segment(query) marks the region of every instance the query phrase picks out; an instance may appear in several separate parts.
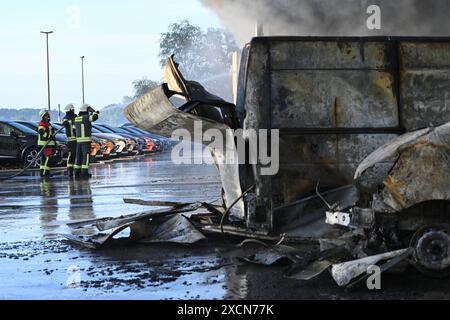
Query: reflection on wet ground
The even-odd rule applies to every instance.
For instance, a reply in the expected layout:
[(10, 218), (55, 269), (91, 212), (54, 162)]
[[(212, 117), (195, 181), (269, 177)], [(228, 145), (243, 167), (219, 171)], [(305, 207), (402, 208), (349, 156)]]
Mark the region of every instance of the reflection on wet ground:
[[(336, 287), (329, 276), (325, 274), (318, 279), (310, 282), (295, 281), (283, 278), (283, 267), (262, 267), (239, 263), (228, 258), (224, 252), (232, 245), (227, 241), (214, 241), (193, 247), (146, 245), (133, 246), (94, 252), (70, 245), (59, 234), (81, 232), (66, 227), (65, 223), (69, 221), (106, 217), (113, 217), (149, 210), (140, 206), (123, 203), (123, 198), (187, 202), (200, 201), (213, 201), (220, 197), (220, 184), (216, 166), (202, 165), (190, 165), (176, 166), (170, 160), (170, 155), (158, 155), (137, 159), (97, 165), (92, 169), (93, 177), (91, 181), (69, 181), (63, 176), (53, 178), (48, 182), (42, 182), (35, 176), (25, 176), (0, 183), (0, 299), (270, 299), (335, 299), (448, 298), (449, 281), (426, 279), (414, 272), (400, 275), (387, 275), (383, 280), (383, 292), (346, 292)], [(88, 229), (85, 233), (95, 232)]]
[[(206, 298), (222, 298), (227, 295), (223, 285), (224, 272), (219, 257), (214, 248), (207, 245), (191, 249), (180, 247), (142, 246), (98, 252), (92, 252), (68, 244), (60, 235), (67, 233), (79, 234), (80, 230), (72, 230), (65, 226), (65, 222), (105, 217), (116, 217), (121, 215), (141, 212), (149, 209), (137, 205), (125, 204), (122, 198), (143, 198), (147, 200), (156, 200), (190, 202), (199, 201), (213, 201), (220, 197), (220, 183), (215, 166), (174, 166), (170, 160), (169, 154), (98, 165), (92, 168), (93, 178), (89, 181), (69, 181), (63, 176), (57, 176), (45, 183), (33, 174), (0, 183), (0, 267), (1, 271), (0, 298), (9, 299), (46, 298), (50, 299), (83, 298), (155, 299)], [(70, 281), (80, 278), (79, 287), (70, 289)], [(84, 234), (90, 230), (83, 229)]]
[(147, 209), (137, 205), (124, 204), (123, 198), (144, 198), (148, 200), (178, 201), (183, 202), (216, 200), (220, 195), (220, 184), (217, 172), (214, 166), (201, 165), (179, 166), (173, 164), (170, 160), (170, 154), (145, 157), (136, 160), (128, 160), (98, 165), (92, 168), (93, 179), (89, 181), (70, 181), (62, 175), (57, 175), (48, 182), (42, 182), (37, 176), (27, 176), (1, 182), (0, 191), (0, 218), (4, 224), (0, 228), (0, 242), (7, 242), (42, 239), (56, 239), (58, 234), (70, 232), (63, 226), (63, 222), (85, 219), (111, 217), (140, 212)]

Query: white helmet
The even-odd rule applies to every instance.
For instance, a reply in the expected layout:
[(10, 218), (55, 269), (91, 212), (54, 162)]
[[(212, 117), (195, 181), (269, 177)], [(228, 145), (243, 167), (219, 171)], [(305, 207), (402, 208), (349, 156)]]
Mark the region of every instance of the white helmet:
[(41, 120), (46, 114), (50, 114), (49, 113), (47, 109), (42, 109), (41, 111), (40, 109), (39, 116)]
[(74, 111), (75, 109), (75, 108), (73, 104), (68, 104), (65, 108), (65, 112), (68, 113), (66, 112)]
[(88, 104), (83, 104), (80, 108), (80, 112), (87, 112), (89, 108), (90, 108), (92, 107)]

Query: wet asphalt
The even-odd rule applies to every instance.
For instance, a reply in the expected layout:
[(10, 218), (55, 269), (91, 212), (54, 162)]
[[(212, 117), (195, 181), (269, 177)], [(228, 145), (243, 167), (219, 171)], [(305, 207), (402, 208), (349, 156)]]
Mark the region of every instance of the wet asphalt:
[(370, 291), (364, 288), (349, 292), (337, 287), (327, 272), (309, 282), (288, 279), (283, 277), (284, 266), (266, 267), (250, 265), (223, 254), (235, 243), (228, 240), (216, 240), (190, 247), (170, 245), (136, 245), (99, 251), (88, 250), (71, 244), (63, 238), (61, 234), (94, 234), (93, 229), (76, 230), (68, 228), (65, 223), (78, 220), (107, 217), (114, 217), (146, 211), (150, 208), (123, 203), (123, 198), (185, 202), (205, 201), (211, 202), (220, 198), (220, 181), (216, 167), (211, 165), (174, 165), (170, 159), (170, 154), (161, 154), (94, 165), (91, 171), (94, 177), (89, 181), (70, 181), (59, 174), (48, 182), (42, 182), (34, 173), (7, 181), (0, 181), (0, 299), (138, 299), (299, 299), (450, 299), (450, 280), (428, 279), (411, 269), (401, 273), (382, 275), (382, 290)]

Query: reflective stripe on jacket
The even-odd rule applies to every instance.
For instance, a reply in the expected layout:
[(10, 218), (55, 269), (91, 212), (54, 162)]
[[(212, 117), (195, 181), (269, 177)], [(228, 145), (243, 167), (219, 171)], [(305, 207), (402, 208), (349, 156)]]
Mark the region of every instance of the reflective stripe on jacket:
[(69, 118), (66, 116), (63, 121), (63, 125), (65, 128), (66, 135), (68, 139), (69, 142), (77, 141), (76, 131), (75, 126), (75, 117), (71, 118)]
[(78, 143), (89, 142), (93, 141), (92, 140), (92, 122), (95, 122), (98, 118), (98, 113), (94, 113), (91, 115), (85, 114), (83, 115), (81, 114), (77, 117), (75, 119), (76, 139)]
[[(53, 136), (52, 138), (53, 130), (52, 126), (48, 123), (40, 122), (38, 128), (38, 146), (42, 146), (41, 147), (46, 145), (50, 147), (55, 146), (56, 146), (56, 142), (54, 138)], [(47, 141), (49, 141), (48, 143), (47, 145)]]

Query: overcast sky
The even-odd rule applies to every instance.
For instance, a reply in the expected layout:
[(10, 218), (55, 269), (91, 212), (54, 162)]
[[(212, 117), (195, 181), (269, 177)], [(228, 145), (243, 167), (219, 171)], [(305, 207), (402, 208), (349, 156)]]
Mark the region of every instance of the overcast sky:
[(52, 100), (52, 105), (81, 102), (81, 63), (80, 56), (85, 55), (86, 101), (97, 107), (103, 107), (112, 103), (120, 102), (125, 95), (132, 95), (132, 81), (144, 77), (159, 81), (163, 76), (157, 58), (159, 35), (166, 31), (169, 24), (186, 18), (204, 29), (211, 27), (222, 27), (219, 20), (213, 12), (203, 7), (198, 0), (108, 0), (69, 0), (16, 0), (0, 2), (0, 108), (46, 107), (47, 101), (45, 36), (40, 31), (54, 30), (54, 34), (50, 35), (50, 45)]

